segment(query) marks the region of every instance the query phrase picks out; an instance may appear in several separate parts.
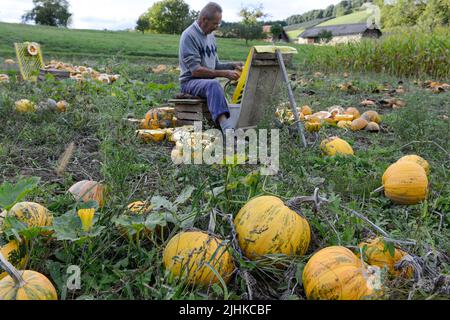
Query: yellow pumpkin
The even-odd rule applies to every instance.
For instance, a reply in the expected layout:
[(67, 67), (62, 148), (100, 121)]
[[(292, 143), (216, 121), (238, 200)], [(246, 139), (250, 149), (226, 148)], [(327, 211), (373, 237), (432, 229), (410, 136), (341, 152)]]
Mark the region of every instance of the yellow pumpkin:
[(31, 112), (35, 112), (37, 109), (36, 105), (31, 101), (27, 99), (22, 99), (15, 102), (15, 107), (16, 111), (22, 113)]
[(60, 100), (62, 101), (58, 101), (56, 105), (56, 110), (59, 112), (65, 112), (67, 111), (68, 103), (64, 100)]
[(335, 118), (329, 117), (331, 118), (327, 118), (323, 119), (324, 122), (332, 126), (336, 126), (337, 124), (337, 120)]
[(352, 123), (351, 127), (352, 131), (358, 131), (364, 129), (368, 124), (367, 120), (363, 119), (365, 118), (360, 117), (360, 118), (353, 120)]
[(321, 125), (321, 123), (319, 122), (312, 122), (308, 121), (306, 122), (305, 123), (305, 127), (306, 131), (311, 132), (316, 132), (320, 131)]
[[(141, 123), (140, 129), (157, 129), (162, 128), (169, 127), (172, 122), (175, 113), (174, 108), (170, 107), (164, 107), (160, 108), (150, 109), (146, 114), (144, 118)], [(165, 124), (167, 126), (161, 126)]]
[(72, 194), (77, 201), (88, 202), (92, 200), (97, 202), (100, 208), (104, 206), (105, 187), (100, 183), (96, 181), (88, 180), (83, 180), (76, 183), (70, 187), (68, 191)]
[(250, 259), (254, 259), (260, 256), (271, 254), (302, 255), (307, 251), (310, 241), (310, 227), (308, 221), (297, 213), (286, 206), (282, 200), (273, 196), (261, 196), (253, 199), (246, 203), (237, 214), (234, 220), (238, 240), (241, 248), (246, 257)]
[(38, 53), (38, 44), (33, 42), (27, 45), (27, 50), (28, 54), (32, 56), (36, 56)]
[[(7, 260), (17, 268), (21, 269), (24, 268), (28, 259), (28, 255), (24, 253), (25, 249), (26, 248), (21, 248), (17, 240), (12, 240), (5, 245), (1, 247), (0, 248), (0, 252), (5, 258)], [(2, 272), (4, 273), (0, 273), (0, 280), (7, 276), (7, 272)]]
[(318, 123), (320, 124), (322, 120), (320, 118), (311, 116), (307, 116), (309, 117), (305, 117), (305, 120), (310, 123)]
[(413, 276), (413, 268), (408, 268), (405, 270), (395, 270), (395, 266), (407, 253), (395, 247), (394, 256), (392, 256), (386, 246), (385, 241), (381, 238), (375, 238), (361, 243), (360, 242), (359, 247), (362, 248), (367, 247), (364, 253), (368, 264), (377, 266), (381, 268), (386, 267), (391, 275), (395, 275), (398, 276), (403, 275), (409, 278)]
[(354, 152), (351, 146), (344, 140), (337, 137), (331, 137), (322, 141), (320, 145), (321, 150), (327, 155), (330, 156), (335, 156), (336, 154), (345, 155), (354, 155)]
[(350, 107), (345, 110), (344, 114), (351, 115), (353, 116), (353, 119), (358, 119), (360, 117), (360, 113), (358, 109), (353, 107)]
[(414, 162), (418, 164), (423, 167), (427, 175), (430, 173), (430, 167), (428, 162), (423, 158), (417, 155), (408, 155), (399, 159), (397, 162), (408, 161)]
[(175, 277), (186, 277), (187, 283), (203, 286), (208, 286), (212, 284), (219, 283), (219, 279), (210, 267), (216, 271), (226, 283), (228, 283), (235, 268), (231, 255), (228, 250), (227, 245), (224, 241), (216, 237), (200, 231), (186, 231), (175, 235), (168, 243), (164, 250), (163, 257), (163, 262), (166, 269)]
[(386, 170), (382, 177), (382, 181), (384, 189), (385, 195), (394, 202), (400, 204), (416, 204), (426, 199), (428, 192), (428, 179), (425, 170), (417, 163), (409, 161), (402, 161), (393, 164)]
[(365, 128), (366, 131), (374, 132), (378, 132), (380, 131), (380, 127), (379, 126), (376, 122), (369, 122)]
[(302, 281), (307, 299), (312, 300), (360, 300), (366, 298), (374, 298), (375, 292), (369, 284), (366, 267), (356, 255), (347, 248), (339, 246), (332, 246), (320, 250), (312, 256), (305, 266), (302, 276)]
[(37, 203), (31, 202), (18, 202), (6, 213), (10, 216), (14, 216), (20, 221), (24, 222), (30, 227), (42, 227), (51, 226), (53, 219), (52, 215), (48, 209), (41, 205)]
[(379, 124), (381, 122), (381, 118), (379, 114), (376, 111), (370, 110), (365, 112), (361, 115), (361, 118), (365, 119), (368, 122), (375, 122)]
[(146, 143), (151, 142), (160, 142), (164, 140), (166, 136), (166, 132), (165, 129), (157, 129), (153, 130), (138, 130), (136, 131), (137, 135), (142, 141)]
[(312, 110), (310, 106), (306, 105), (301, 108), (301, 112), (304, 116), (309, 115), (313, 114), (312, 113)]
[(35, 271), (27, 270), (23, 271), (19, 271), (7, 261), (0, 252), (0, 265), (9, 275), (0, 280), (0, 301), (3, 300), (58, 300), (57, 292), (55, 288), (47, 277)]
[(340, 121), (352, 121), (354, 117), (353, 115), (349, 114), (336, 114), (334, 117), (335, 121), (339, 122)]
[(337, 123), (337, 127), (344, 129), (351, 129), (352, 122), (350, 121), (340, 121)]
[[(136, 201), (131, 203), (127, 206), (127, 210), (123, 213), (127, 215), (129, 214), (136, 215), (147, 215), (152, 209), (152, 205), (147, 203), (148, 202), (140, 201)], [(123, 237), (127, 237), (128, 235), (127, 231), (124, 227), (120, 226), (117, 226), (119, 232)], [(151, 233), (151, 229), (147, 228), (146, 228), (143, 231), (148, 237)]]

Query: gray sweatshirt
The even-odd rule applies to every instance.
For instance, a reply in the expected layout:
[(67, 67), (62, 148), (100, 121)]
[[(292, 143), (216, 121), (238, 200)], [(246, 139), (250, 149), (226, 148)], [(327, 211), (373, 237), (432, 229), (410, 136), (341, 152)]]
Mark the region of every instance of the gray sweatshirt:
[(181, 34), (179, 52), (179, 60), (181, 72), (180, 79), (180, 83), (183, 83), (193, 79), (192, 73), (201, 66), (214, 70), (234, 70), (234, 65), (230, 63), (220, 63), (217, 53), (216, 41), (214, 35), (212, 34), (205, 35), (204, 33), (196, 21)]

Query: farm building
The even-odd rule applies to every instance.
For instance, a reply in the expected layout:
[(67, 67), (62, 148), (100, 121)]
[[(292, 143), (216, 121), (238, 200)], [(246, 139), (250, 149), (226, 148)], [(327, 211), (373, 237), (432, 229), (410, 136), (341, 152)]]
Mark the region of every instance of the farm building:
[(311, 27), (313, 28), (308, 29), (299, 35), (298, 42), (300, 44), (312, 44), (320, 42), (320, 35), (325, 31), (331, 32), (332, 37), (328, 44), (346, 43), (352, 41), (358, 41), (364, 38), (377, 38), (381, 37), (382, 33), (375, 25), (368, 27), (366, 23), (357, 23), (355, 24), (329, 25)]
[(279, 35), (277, 39), (274, 39), (272, 34), (271, 33), (271, 25), (264, 25), (263, 28), (263, 33), (267, 35), (268, 35), (266, 41), (271, 42), (284, 42), (289, 43), (290, 41), (289, 37), (284, 29), (280, 35)]

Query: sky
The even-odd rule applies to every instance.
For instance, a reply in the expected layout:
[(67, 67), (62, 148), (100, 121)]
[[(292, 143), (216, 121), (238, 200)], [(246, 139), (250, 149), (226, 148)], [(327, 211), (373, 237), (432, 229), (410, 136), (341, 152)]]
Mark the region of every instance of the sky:
[[(71, 28), (80, 29), (97, 29), (120, 30), (135, 27), (135, 23), (138, 17), (152, 6), (158, 0), (68, 0), (70, 4), (70, 12), (73, 13)], [(238, 12), (242, 6), (263, 4), (263, 11), (270, 15), (266, 20), (283, 20), (294, 14), (300, 14), (313, 9), (323, 9), (332, 4), (337, 4), (341, 0), (316, 0), (312, 1), (296, 0), (226, 0), (226, 1), (214, 0), (223, 7), (223, 20), (229, 22), (239, 21)], [(6, 22), (19, 23), (23, 14), (33, 8), (32, 0), (0, 0), (0, 22)], [(211, 0), (184, 0), (189, 4), (191, 9), (199, 11)]]

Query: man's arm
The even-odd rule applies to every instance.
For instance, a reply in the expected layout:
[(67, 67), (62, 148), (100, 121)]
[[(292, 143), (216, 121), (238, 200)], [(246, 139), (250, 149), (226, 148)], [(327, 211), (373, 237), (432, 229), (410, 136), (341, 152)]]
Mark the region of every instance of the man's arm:
[(241, 74), (234, 70), (212, 70), (205, 67), (199, 66), (193, 71), (192, 72), (192, 76), (196, 78), (215, 78), (220, 77), (227, 78), (231, 80), (238, 80)]
[(183, 61), (189, 69), (193, 77), (198, 78), (207, 78), (214, 79), (212, 78), (222, 77), (227, 78), (231, 80), (235, 80), (239, 79), (240, 75), (239, 73), (233, 70), (214, 70), (201, 66), (201, 57), (198, 48), (196, 48), (195, 40), (188, 35), (187, 34), (186, 38), (182, 38), (180, 54)]

